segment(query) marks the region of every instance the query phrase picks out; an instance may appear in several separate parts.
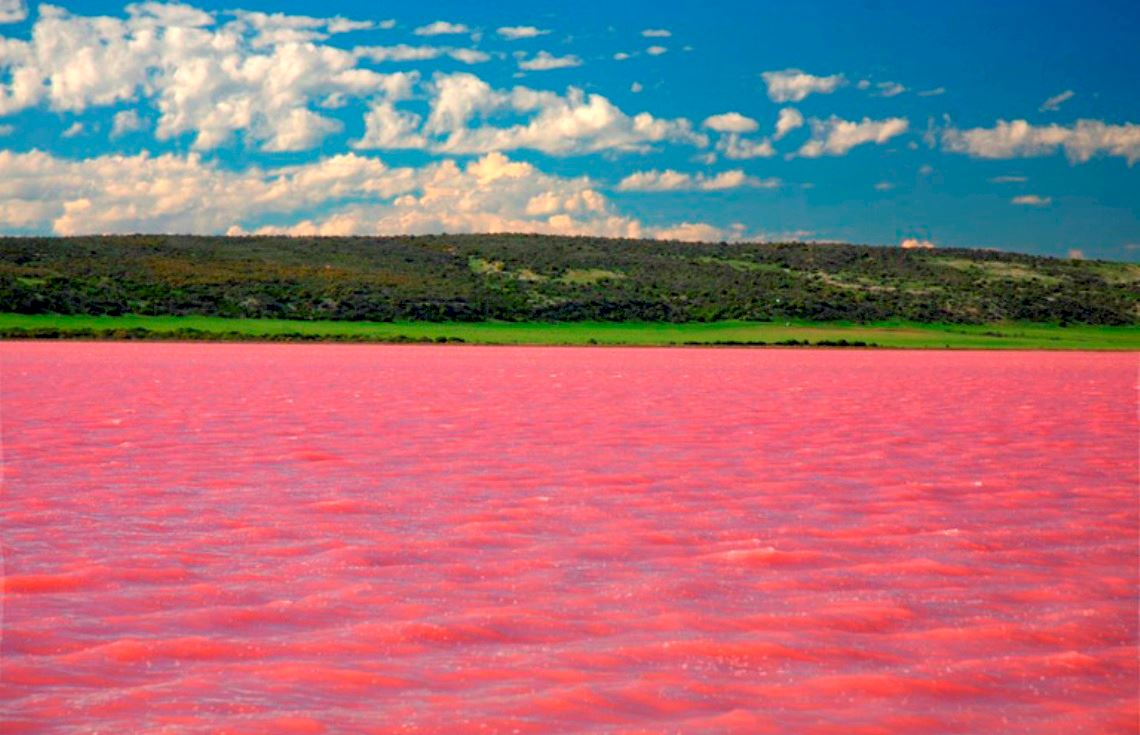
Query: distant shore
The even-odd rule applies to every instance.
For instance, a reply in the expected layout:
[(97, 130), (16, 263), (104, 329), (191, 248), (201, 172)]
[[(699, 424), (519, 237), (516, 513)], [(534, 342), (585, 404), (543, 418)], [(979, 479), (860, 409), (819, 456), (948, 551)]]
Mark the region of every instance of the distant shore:
[(765, 322), (727, 321), (675, 323), (641, 322), (380, 322), (316, 321), (188, 317), (50, 315), (0, 314), (0, 339), (78, 339), (97, 340), (415, 343), (441, 343), (498, 345), (567, 345), (841, 347), (936, 349), (1140, 350), (1140, 327), (1008, 323), (980, 325), (891, 322), (870, 323), (785, 321)]

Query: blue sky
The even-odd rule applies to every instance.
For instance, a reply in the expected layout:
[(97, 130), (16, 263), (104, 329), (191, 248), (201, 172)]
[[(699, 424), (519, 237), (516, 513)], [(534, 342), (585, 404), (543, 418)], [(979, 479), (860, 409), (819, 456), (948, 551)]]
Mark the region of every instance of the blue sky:
[(145, 232), (342, 234), (517, 231), (688, 239), (836, 240), (894, 246), (988, 247), (1064, 257), (1140, 260), (1140, 54), (1140, 12), (1133, 3), (988, 2), (660, 3), (427, 2), (414, 4), (264, 2), (172, 4), (91, 2), (28, 6), (23, 0), (0, 0), (0, 232), (15, 234)]

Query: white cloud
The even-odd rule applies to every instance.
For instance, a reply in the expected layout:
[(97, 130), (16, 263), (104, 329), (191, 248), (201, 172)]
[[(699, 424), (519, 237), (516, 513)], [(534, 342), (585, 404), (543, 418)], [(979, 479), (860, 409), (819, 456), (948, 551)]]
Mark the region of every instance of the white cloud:
[(692, 175), (671, 170), (661, 171), (636, 172), (626, 177), (618, 184), (617, 189), (623, 191), (661, 191), (687, 189), (692, 187), (693, 179)]
[[(430, 113), (423, 130), (432, 137), (431, 149), (438, 152), (471, 154), (527, 148), (555, 155), (570, 155), (602, 151), (645, 151), (652, 143), (671, 142), (703, 147), (708, 144), (707, 137), (694, 132), (690, 122), (682, 118), (671, 120), (657, 118), (647, 113), (628, 116), (605, 97), (570, 87), (565, 95), (522, 87), (506, 91), (492, 89), (486, 82), (472, 75), (461, 73), (435, 76)], [(487, 124), (492, 117), (524, 117), (526, 121), (503, 127)]]
[(111, 137), (115, 138), (125, 134), (143, 129), (143, 122), (135, 110), (125, 110), (117, 113), (113, 116), (113, 122), (112, 126)]
[(395, 19), (386, 19), (379, 22), (378, 25), (379, 29), (388, 30), (394, 29), (397, 23)]
[(83, 123), (79, 122), (73, 122), (66, 130), (61, 133), (61, 137), (66, 138), (71, 138), (79, 136), (85, 132), (85, 127)]
[(451, 23), (446, 21), (437, 21), (427, 25), (414, 29), (414, 34), (420, 36), (450, 35), (453, 34), (465, 34), (470, 32), (470, 28), (464, 24)]
[(282, 152), (307, 150), (316, 146), (327, 135), (341, 131), (344, 126), (339, 121), (321, 116), (305, 108), (296, 107), (289, 110), (275, 125), (272, 135), (265, 140), (263, 147), (265, 151)]
[(549, 34), (550, 30), (543, 30), (533, 26), (509, 26), (498, 28), (496, 32), (500, 36), (507, 40), (516, 40), (536, 37)]
[(667, 48), (659, 45), (655, 45), (647, 48), (646, 51), (647, 55), (656, 56), (665, 54), (668, 50)]
[(370, 23), (339, 18), (320, 18), (234, 11), (232, 20), (219, 26), (214, 16), (189, 6), (144, 3), (128, 5), (125, 18), (75, 16), (55, 6), (42, 5), (29, 41), (0, 39), (0, 67), (7, 69), (7, 82), (0, 82), (0, 116), (42, 104), (56, 111), (74, 111), (148, 99), (158, 111), (155, 135), (161, 140), (192, 134), (194, 148), (208, 151), (237, 137), (270, 150), (292, 150), (314, 146), (341, 126), (310, 108), (326, 100), (342, 104), (349, 97), (371, 97), (386, 90), (386, 76), (356, 66), (356, 54), (316, 42), (330, 34), (362, 29)]
[[(327, 18), (234, 10), (230, 12), (236, 20), (228, 26), (252, 37), (252, 44), (255, 48), (288, 43), (306, 43), (324, 40), (333, 35), (376, 28), (376, 24), (371, 21), (358, 21), (339, 16)], [(214, 24), (213, 16), (190, 6), (173, 4), (167, 5), (151, 2), (127, 7), (128, 12), (138, 16), (138, 10), (143, 8), (157, 20), (159, 25), (186, 26), (200, 27)]]
[(11, 124), (0, 124), (0, 137), (4, 137), (12, 135), (15, 131), (15, 126)]
[(1000, 119), (993, 128), (976, 128), (963, 131), (950, 126), (942, 132), (942, 146), (946, 150), (981, 158), (1002, 159), (1051, 155), (1062, 148), (1071, 164), (1083, 163), (1098, 155), (1118, 156), (1126, 159), (1129, 166), (1140, 160), (1140, 124), (1111, 125), (1097, 120), (1079, 120), (1072, 126), (1051, 125), (1034, 126), (1023, 120), (1005, 121)]
[(356, 21), (340, 17), (336, 17), (328, 21), (327, 28), (330, 33), (335, 34), (366, 30), (376, 27), (376, 24), (371, 21)]
[(825, 155), (843, 155), (856, 146), (868, 143), (882, 144), (891, 138), (906, 132), (908, 128), (908, 121), (904, 118), (891, 118), (880, 120), (865, 118), (858, 122), (844, 120), (832, 115), (828, 120), (811, 119), (812, 138), (802, 146), (797, 155), (804, 157), (813, 158)]
[(728, 112), (722, 114), (714, 115), (705, 119), (702, 125), (717, 132), (724, 133), (746, 133), (755, 132), (759, 127), (758, 122), (737, 112)]
[(767, 85), (769, 98), (776, 103), (801, 101), (812, 93), (827, 94), (831, 93), (846, 83), (845, 76), (838, 74), (824, 77), (814, 76), (797, 69), (788, 69), (781, 71), (764, 71), (761, 75)]
[(716, 149), (721, 152), (726, 158), (734, 160), (742, 160), (771, 157), (775, 155), (775, 150), (768, 138), (757, 140), (745, 138), (736, 133), (729, 133), (722, 136), (717, 142)]
[(687, 242), (716, 242), (726, 240), (729, 234), (723, 229), (704, 223), (693, 223), (685, 222), (672, 227), (660, 228), (653, 233), (655, 238), (661, 240), (673, 240)]
[(630, 86), (630, 91), (634, 93), (638, 93), (642, 92), (644, 88), (642, 84), (638, 82), (634, 81)]
[(354, 55), (359, 58), (363, 58), (378, 63), (430, 60), (438, 58), (447, 52), (446, 47), (430, 46), (413, 46), (404, 44), (389, 46), (379, 46), (359, 47), (354, 50)]
[(893, 183), (885, 181), (880, 181), (873, 186), (876, 191), (888, 191), (896, 187)]
[(1075, 260), (1082, 260), (1086, 259), (1086, 256), (1082, 249), (1073, 248), (1068, 250), (1067, 255), (1068, 259)]
[(541, 51), (530, 60), (518, 59), (518, 68), (529, 71), (544, 71), (565, 68), (576, 67), (582, 65), (582, 60), (576, 55), (569, 55), (561, 57), (556, 57), (545, 51)]
[(878, 89), (877, 96), (884, 97), (894, 97), (907, 91), (906, 87), (896, 82), (887, 81), (879, 83), (876, 85)]
[(350, 145), (357, 149), (422, 149), (427, 147), (427, 139), (418, 132), (422, 118), (414, 113), (397, 110), (390, 101), (383, 100), (374, 102), (372, 107), (365, 117), (365, 132), (359, 140), (353, 141)]
[(618, 52), (614, 54), (613, 59), (618, 61), (622, 61), (627, 60), (631, 58), (631, 54), (624, 52)]
[(934, 243), (928, 240), (915, 238), (905, 238), (900, 242), (900, 247), (904, 249), (934, 249), (935, 247)]
[(467, 64), (483, 63), (490, 60), (490, 55), (477, 49), (434, 46), (414, 46), (402, 44), (391, 46), (357, 47), (353, 52), (356, 57), (370, 60), (377, 63), (396, 62), (406, 62), (432, 60), (446, 56)]
[(469, 65), (488, 62), (491, 58), (489, 54), (476, 49), (464, 48), (448, 49), (448, 56), (456, 60)]
[(672, 36), (672, 33), (666, 29), (646, 29), (641, 32), (641, 36), (649, 38), (667, 38)]
[(924, 164), (918, 169), (918, 173), (922, 176), (926, 177), (932, 175), (934, 172), (934, 168), (928, 164)]
[(1004, 176), (999, 176), (988, 179), (992, 183), (1024, 183), (1028, 180), (1026, 176), (1008, 175), (1002, 175)]
[(431, 111), (425, 127), (425, 132), (438, 134), (462, 131), (472, 117), (501, 108), (509, 102), (509, 94), (495, 90), (487, 83), (475, 75), (461, 73), (448, 75), (440, 74), (436, 75), (433, 84), (434, 97), (431, 102)]
[(668, 169), (663, 171), (654, 170), (634, 173), (622, 179), (616, 189), (623, 191), (679, 191), (684, 190), (715, 191), (746, 187), (755, 188), (777, 188), (781, 182), (776, 178), (762, 179), (747, 175), (739, 169), (722, 172), (710, 177), (702, 173), (690, 174)]
[(27, 15), (27, 8), (24, 0), (0, 0), (0, 24), (16, 23), (24, 20)]
[(800, 128), (804, 125), (804, 119), (801, 113), (794, 108), (782, 108), (779, 112), (775, 130), (774, 140), (779, 140), (793, 130)]
[(1057, 111), (1063, 103), (1071, 98), (1076, 94), (1071, 90), (1066, 90), (1054, 96), (1049, 98), (1040, 106), (1039, 111)]
[[(390, 168), (377, 159), (349, 153), (302, 165), (263, 170), (255, 167), (240, 171), (229, 171), (196, 155), (103, 156), (82, 160), (61, 159), (39, 151), (21, 154), (0, 150), (0, 220), (5, 228), (26, 228), (64, 235), (125, 232), (241, 233), (246, 231), (321, 234), (383, 234), (508, 231), (640, 237), (650, 233), (637, 220), (616, 214), (587, 177), (566, 178), (546, 174), (530, 165), (493, 152), (462, 167), (447, 159), (418, 168)], [(332, 206), (320, 219), (302, 219), (293, 213), (321, 205)], [(257, 225), (266, 216), (296, 218), (276, 228)]]
[[(281, 13), (268, 14), (261, 12), (238, 10), (232, 12), (236, 19), (234, 25), (252, 36), (252, 44), (255, 48), (288, 43), (306, 43), (328, 39), (329, 34), (326, 29), (327, 20), (306, 16), (292, 16)], [(163, 22), (169, 22), (168, 18), (162, 17)], [(197, 25), (208, 25), (208, 23), (200, 23)]]
[(917, 95), (923, 97), (938, 96), (944, 94), (947, 90), (943, 87), (939, 87), (931, 89), (917, 92)]
[(1043, 197), (1036, 195), (1022, 195), (1011, 198), (1011, 203), (1019, 206), (1042, 207), (1049, 206), (1052, 202), (1052, 197)]

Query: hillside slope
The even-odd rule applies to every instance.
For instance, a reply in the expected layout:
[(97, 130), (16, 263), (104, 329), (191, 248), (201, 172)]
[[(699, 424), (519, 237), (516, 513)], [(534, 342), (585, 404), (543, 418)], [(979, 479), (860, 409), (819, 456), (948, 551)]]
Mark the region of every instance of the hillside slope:
[(704, 244), (524, 235), (440, 235), (436, 236), (331, 238), (144, 236), (57, 238), (0, 238), (0, 313), (188, 315), (259, 318), (363, 320), (654, 321), (670, 322), (785, 319), (981, 323), (1016, 321), (1100, 324), (1140, 323), (1140, 266), (1134, 264), (1065, 260), (981, 250), (908, 250), (836, 244)]

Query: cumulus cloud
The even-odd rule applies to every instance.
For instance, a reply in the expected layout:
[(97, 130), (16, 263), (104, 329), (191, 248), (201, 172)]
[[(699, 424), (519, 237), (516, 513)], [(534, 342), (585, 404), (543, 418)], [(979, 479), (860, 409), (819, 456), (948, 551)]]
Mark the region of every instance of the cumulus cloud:
[(1011, 203), (1018, 206), (1045, 207), (1052, 203), (1052, 197), (1043, 197), (1036, 195), (1023, 195), (1012, 198)]
[(1140, 157), (1140, 125), (1132, 123), (1113, 125), (1096, 120), (1082, 120), (1070, 126), (1053, 125), (1035, 126), (1024, 120), (998, 121), (995, 127), (960, 130), (951, 126), (942, 131), (941, 141), (945, 150), (981, 158), (1005, 159), (1051, 155), (1062, 148), (1071, 164), (1083, 163), (1098, 155), (1123, 157), (1131, 167)]
[(613, 55), (613, 59), (617, 61), (622, 61), (627, 60), (631, 58), (631, 54), (624, 52), (618, 52)]
[(630, 91), (634, 94), (642, 92), (644, 88), (642, 84), (636, 81), (633, 81), (630, 86)]
[(779, 112), (775, 130), (774, 140), (779, 140), (793, 130), (800, 128), (804, 125), (804, 119), (801, 113), (794, 108), (782, 108)]
[(11, 136), (15, 131), (15, 126), (10, 124), (0, 124), (0, 137)]
[(423, 149), (427, 147), (427, 138), (418, 132), (422, 118), (418, 115), (407, 111), (397, 110), (391, 101), (377, 100), (365, 116), (365, 131), (362, 137), (349, 144), (355, 149)]
[(1040, 107), (1038, 111), (1057, 111), (1063, 103), (1071, 98), (1076, 94), (1071, 90), (1066, 90), (1058, 94), (1045, 100)]
[(906, 87), (896, 82), (887, 81), (876, 84), (878, 91), (876, 96), (885, 97), (894, 97), (907, 91)]
[(0, 24), (16, 23), (24, 20), (27, 15), (27, 8), (24, 0), (0, 0)]
[(928, 240), (915, 238), (905, 238), (900, 242), (900, 247), (904, 249), (934, 249), (935, 247), (934, 243)]
[(649, 38), (667, 38), (672, 36), (672, 33), (666, 29), (646, 29), (641, 32), (641, 36)]
[(449, 35), (456, 34), (465, 34), (470, 32), (470, 28), (464, 24), (447, 22), (441, 20), (415, 29), (413, 34), (421, 36)]
[(656, 56), (665, 54), (668, 50), (665, 46), (655, 45), (647, 48), (646, 51), (647, 55)]
[(429, 46), (413, 46), (405, 44), (389, 46), (381, 46), (359, 47), (353, 51), (357, 57), (378, 63), (416, 61), (436, 59), (446, 51), (443, 47)]
[[(526, 148), (556, 155), (570, 155), (602, 151), (645, 151), (654, 143), (671, 142), (704, 147), (708, 138), (693, 131), (690, 122), (682, 118), (671, 120), (656, 118), (647, 112), (629, 116), (605, 97), (570, 86), (565, 95), (520, 86), (508, 91), (495, 89), (474, 75), (458, 73), (449, 75), (439, 74), (433, 80), (429, 114), (423, 129), (431, 138), (429, 147), (437, 152), (470, 154)], [(523, 122), (502, 126), (491, 124), (495, 119), (524, 117)]]
[(1086, 254), (1080, 249), (1074, 248), (1068, 250), (1067, 255), (1068, 259), (1075, 260), (1082, 260), (1086, 259)]
[(556, 57), (545, 51), (541, 51), (530, 59), (518, 58), (518, 68), (529, 71), (545, 71), (564, 68), (576, 67), (582, 65), (582, 60), (576, 55), (568, 55), (561, 57)]
[(705, 119), (702, 125), (717, 132), (724, 133), (749, 133), (758, 130), (759, 124), (753, 119), (736, 112), (728, 112), (722, 114), (714, 115)]
[(743, 134), (754, 132), (759, 129), (759, 124), (753, 119), (736, 112), (730, 112), (707, 117), (702, 125), (721, 134), (715, 147), (728, 159), (741, 160), (775, 156), (775, 151), (769, 139), (755, 140), (744, 137)]
[(478, 114), (485, 114), (504, 107), (509, 101), (508, 93), (495, 90), (486, 82), (475, 75), (461, 73), (448, 75), (436, 74), (432, 87), (433, 96), (430, 103), (431, 109), (425, 130), (429, 133), (459, 132), (466, 128), (468, 121)]
[(657, 239), (664, 240), (672, 240), (686, 242), (716, 242), (726, 239), (726, 230), (704, 223), (693, 223), (685, 222), (672, 227), (659, 228), (654, 234)]
[(29, 41), (9, 39), (0, 42), (0, 80), (0, 116), (43, 104), (55, 111), (79, 111), (147, 98), (159, 112), (154, 134), (161, 140), (192, 134), (194, 148), (205, 151), (223, 145), (240, 135), (246, 142), (277, 152), (312, 147), (341, 126), (312, 109), (313, 101), (375, 96), (386, 89), (386, 76), (357, 66), (356, 54), (316, 42), (330, 34), (362, 29), (368, 22), (334, 18), (318, 18), (235, 11), (232, 20), (220, 26), (213, 15), (189, 6), (144, 3), (128, 5), (125, 18), (75, 16), (55, 6), (43, 5)]
[(357, 21), (340, 17), (334, 17), (326, 23), (329, 33), (336, 34), (373, 29), (377, 25), (371, 21)]
[(825, 155), (844, 155), (854, 147), (868, 143), (883, 144), (888, 140), (907, 131), (909, 123), (906, 118), (891, 118), (880, 120), (874, 120), (865, 117), (859, 122), (844, 120), (832, 115), (828, 120), (811, 119), (812, 138), (802, 146), (798, 153), (802, 157), (813, 158)]
[(644, 191), (648, 192), (692, 190), (703, 191), (715, 191), (745, 187), (758, 188), (777, 188), (781, 182), (776, 178), (762, 179), (747, 175), (739, 169), (722, 172), (712, 176), (708, 176), (702, 173), (692, 174), (667, 169), (663, 171), (654, 170), (634, 173), (622, 179), (616, 189), (623, 191)]
[(473, 64), (484, 63), (490, 60), (490, 55), (477, 49), (465, 48), (457, 48), (455, 49), (449, 49), (447, 53), (451, 58), (466, 64)]
[(143, 129), (143, 122), (135, 110), (125, 110), (117, 113), (113, 116), (113, 121), (111, 133), (111, 137), (114, 138), (136, 131)]
[[(341, 17), (325, 18), (239, 10), (230, 12), (236, 19), (230, 26), (250, 34), (253, 47), (262, 47), (276, 44), (313, 42), (327, 39), (330, 35), (369, 29), (375, 26), (371, 21), (357, 21)], [(179, 26), (183, 25), (204, 26), (211, 24), (213, 18), (189, 6), (170, 5), (161, 6), (157, 3), (146, 3), (161, 22)]]
[[(0, 150), (0, 219), (6, 226), (49, 229), (59, 235), (120, 232), (179, 232), (208, 233), (261, 230), (255, 223), (266, 214), (284, 216), (321, 204), (346, 202), (318, 221), (304, 220), (280, 227), (281, 231), (332, 234), (486, 231), (528, 231), (572, 234), (642, 235), (640, 223), (611, 213), (605, 197), (594, 190), (588, 178), (563, 178), (542, 173), (528, 164), (510, 161), (500, 154), (490, 154), (463, 167), (449, 160), (417, 168), (390, 168), (377, 159), (346, 154), (303, 165), (267, 170), (228, 171), (195, 155), (107, 156), (77, 161), (60, 159), (38, 151), (20, 154)], [(536, 196), (545, 200), (541, 215), (526, 212)]]
[(885, 181), (875, 183), (874, 188), (877, 191), (888, 191), (896, 187), (893, 183)]
[(85, 127), (83, 123), (79, 122), (73, 122), (60, 136), (64, 138), (71, 138), (79, 136), (85, 132)]
[(775, 150), (768, 138), (757, 140), (747, 138), (735, 133), (728, 133), (720, 138), (717, 142), (716, 149), (722, 153), (726, 158), (734, 160), (742, 160), (771, 157), (775, 155)]
[(801, 101), (812, 93), (825, 94), (831, 93), (846, 83), (845, 77), (841, 74), (822, 77), (809, 74), (797, 69), (787, 69), (780, 71), (768, 71), (761, 74), (767, 86), (769, 99), (777, 103)]
[(1024, 183), (1028, 180), (1026, 176), (1010, 175), (1002, 175), (1004, 176), (998, 176), (988, 180), (992, 183), (996, 183), (1000, 184), (1007, 183)]
[(475, 49), (432, 46), (414, 46), (403, 44), (389, 46), (357, 47), (353, 52), (356, 57), (366, 59), (377, 63), (394, 62), (405, 62), (431, 60), (446, 56), (467, 64), (483, 63), (489, 60), (490, 56), (484, 52)]
[(917, 92), (917, 96), (923, 97), (938, 96), (944, 94), (947, 90), (943, 87), (939, 87), (931, 89)]
[(536, 37), (549, 34), (550, 30), (543, 30), (533, 26), (509, 26), (498, 28), (496, 32), (500, 36), (507, 40), (516, 40)]
[[(28, 230), (66, 235), (139, 232), (240, 233), (332, 235), (461, 232), (530, 232), (551, 234), (713, 240), (735, 235), (698, 221), (650, 228), (635, 219), (615, 213), (589, 177), (564, 177), (548, 174), (531, 165), (493, 152), (462, 165), (449, 159), (417, 167), (390, 167), (376, 158), (347, 153), (300, 165), (266, 169), (229, 170), (198, 155), (111, 155), (79, 160), (62, 159), (43, 152), (16, 153), (0, 150), (0, 231)], [(320, 207), (327, 212), (319, 216), (297, 215)], [(280, 224), (264, 225), (267, 218)]]

